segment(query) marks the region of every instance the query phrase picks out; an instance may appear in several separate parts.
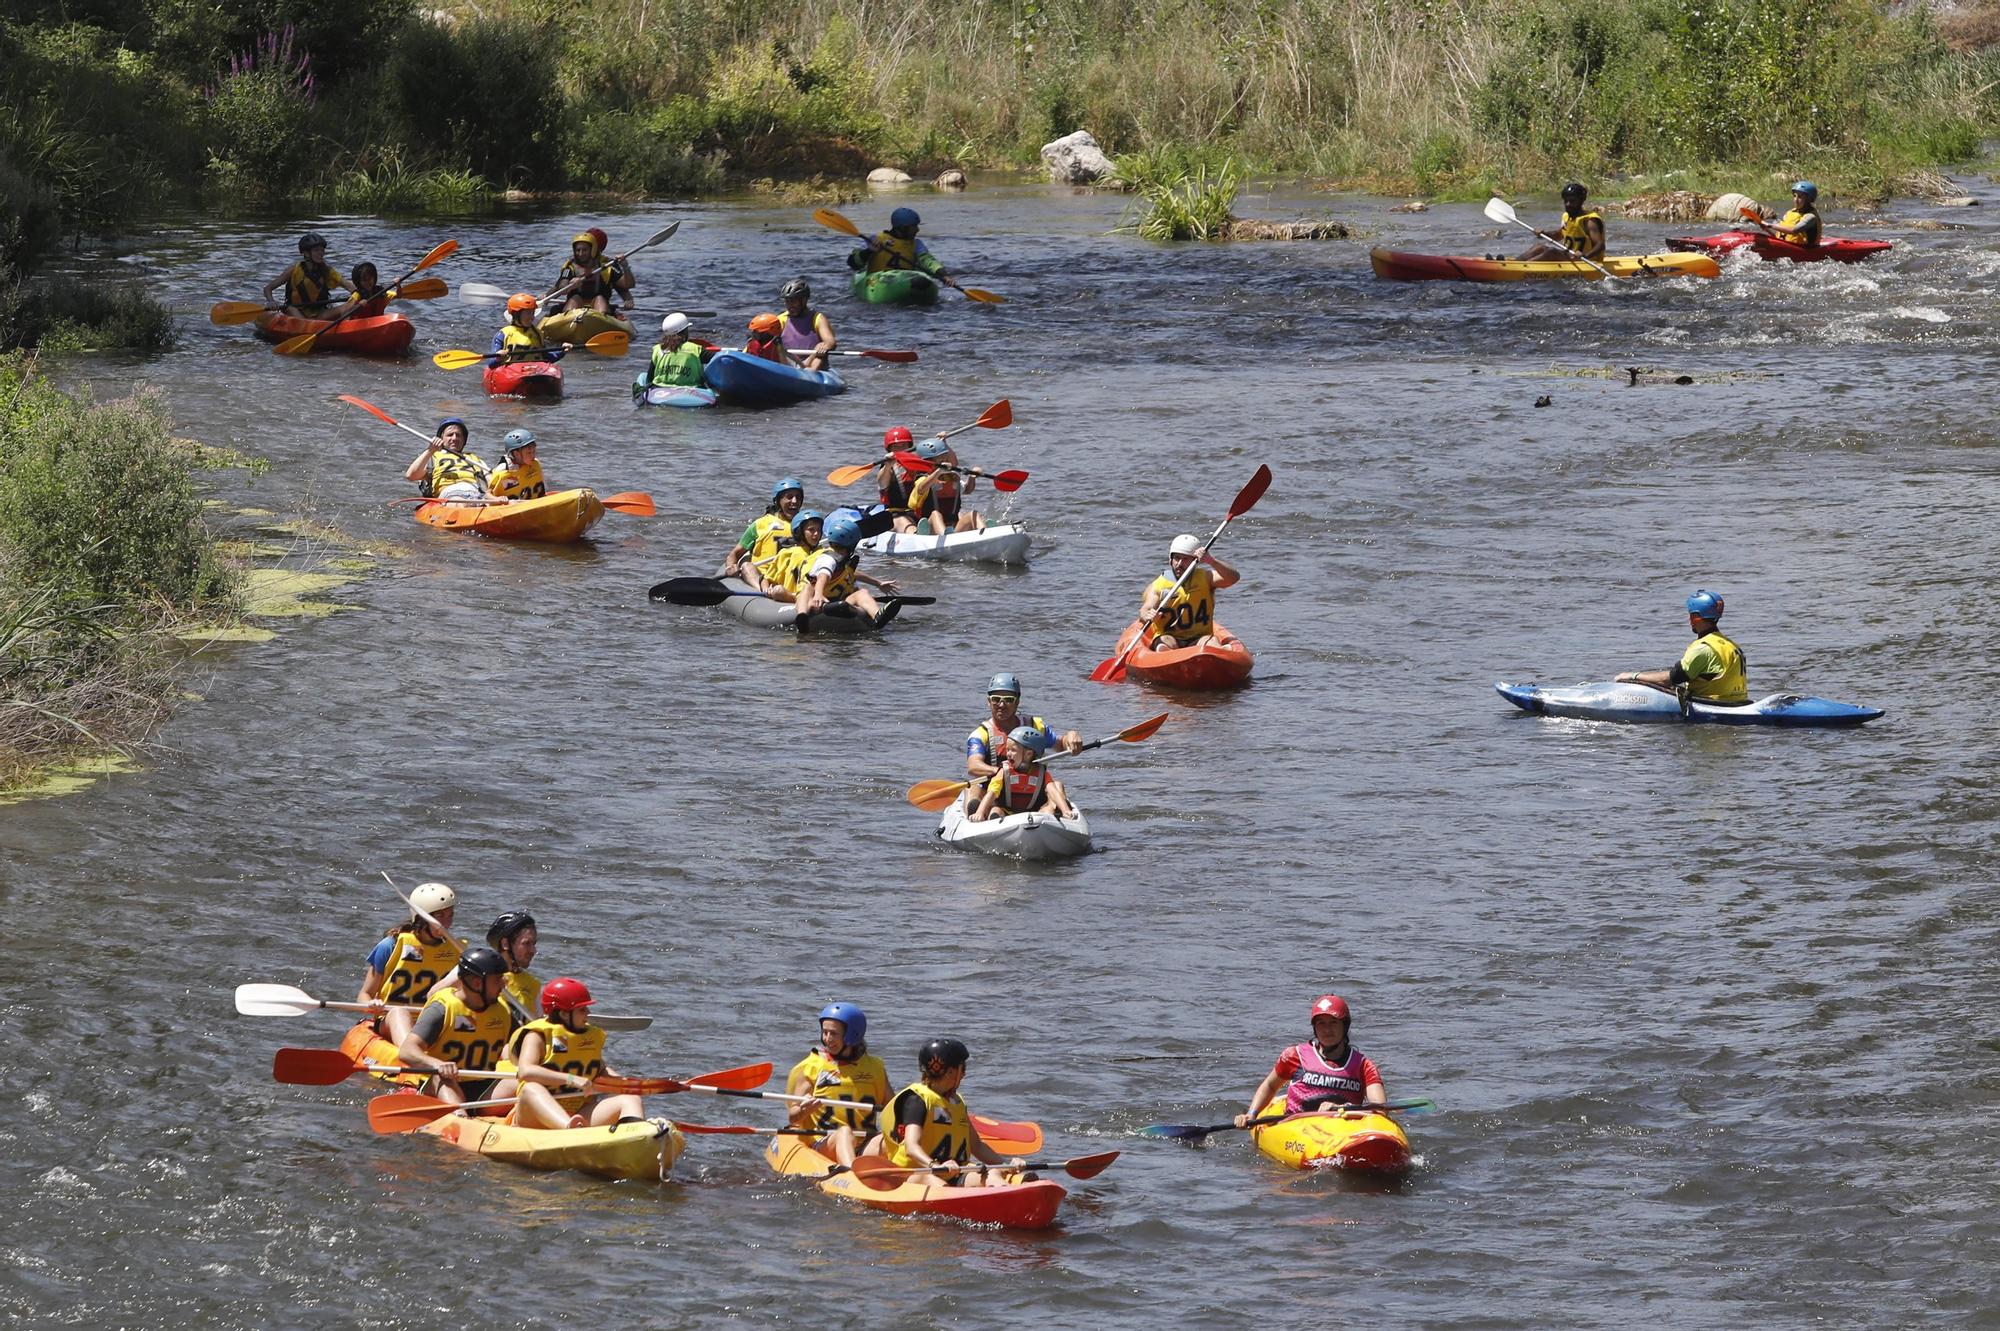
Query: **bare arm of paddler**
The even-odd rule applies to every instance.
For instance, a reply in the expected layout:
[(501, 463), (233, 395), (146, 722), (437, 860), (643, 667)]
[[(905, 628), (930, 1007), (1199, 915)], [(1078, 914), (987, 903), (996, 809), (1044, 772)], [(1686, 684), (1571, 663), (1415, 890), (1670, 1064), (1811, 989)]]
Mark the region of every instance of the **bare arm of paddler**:
[(434, 437), (426, 449), (415, 458), (406, 469), (406, 479), (412, 482), (421, 483), (429, 472), (432, 458), (442, 446), (441, 438)]
[(1253, 1093), (1246, 1111), (1233, 1119), (1238, 1127), (1247, 1127), (1250, 1121), (1259, 1117), (1281, 1089), (1288, 1084), (1288, 1079), (1284, 1078), (1274, 1069), (1261, 1082)]
[(433, 1090), (438, 1098), (452, 1104), (463, 1104), (466, 1100), (457, 1080), (458, 1067), (453, 1062), (436, 1058), (426, 1051), (443, 1036), (446, 1013), (444, 1005), (430, 1002), (418, 1015), (409, 1032), (398, 1044), (397, 1059), (399, 1065), (427, 1070), (437, 1079)]

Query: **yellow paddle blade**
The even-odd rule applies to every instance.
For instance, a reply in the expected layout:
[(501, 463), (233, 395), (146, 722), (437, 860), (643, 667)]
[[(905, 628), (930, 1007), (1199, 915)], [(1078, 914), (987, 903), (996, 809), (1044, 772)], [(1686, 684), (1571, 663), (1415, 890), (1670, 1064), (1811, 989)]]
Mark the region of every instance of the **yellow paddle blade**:
[(940, 779), (920, 782), (912, 786), (907, 793), (908, 802), (919, 808), (934, 812), (941, 811), (957, 799), (967, 788), (968, 782), (963, 779)]
[(864, 464), (838, 468), (830, 472), (827, 477), (828, 483), (837, 488), (843, 488), (864, 479), (875, 471), (878, 464)]
[(811, 217), (819, 224), (856, 238), (861, 238), (862, 234), (852, 221), (832, 209), (822, 208), (814, 211)]
[(391, 298), (398, 300), (427, 300), (439, 298), (449, 294), (449, 285), (442, 278), (423, 278), (406, 284), (393, 290)]
[(279, 343), (274, 349), (275, 354), (289, 356), (303, 356), (309, 354), (315, 345), (318, 334), (314, 332), (295, 337)]
[(210, 316), (212, 324), (226, 326), (249, 322), (273, 308), (257, 302), (247, 301), (224, 301), (211, 306)]
[(488, 359), (487, 355), (464, 349), (450, 349), (435, 354), (432, 358), (434, 364), (445, 370), (460, 370), (482, 362)]
[(596, 335), (587, 340), (583, 345), (585, 349), (595, 354), (614, 357), (625, 355), (629, 348), (630, 336), (622, 331), (610, 330)]
[(971, 300), (982, 303), (1005, 303), (1005, 298), (995, 293), (983, 289), (973, 288), (960, 288), (963, 294)]

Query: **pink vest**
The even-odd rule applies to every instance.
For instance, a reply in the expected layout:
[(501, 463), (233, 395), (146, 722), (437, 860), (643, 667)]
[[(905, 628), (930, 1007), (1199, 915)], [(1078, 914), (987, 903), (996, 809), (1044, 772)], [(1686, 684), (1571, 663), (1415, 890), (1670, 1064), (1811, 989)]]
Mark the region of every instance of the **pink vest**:
[(818, 345), (820, 339), (816, 327), (818, 311), (809, 311), (801, 320), (792, 320), (788, 313), (780, 315), (782, 321), (781, 340), (786, 348), (796, 350), (810, 350)]
[(1294, 1052), (1301, 1065), (1287, 1091), (1286, 1113), (1301, 1113), (1318, 1100), (1335, 1098), (1356, 1106), (1364, 1101), (1364, 1060), (1362, 1054), (1350, 1044), (1348, 1057), (1342, 1064), (1334, 1065), (1326, 1062), (1311, 1041), (1295, 1046)]

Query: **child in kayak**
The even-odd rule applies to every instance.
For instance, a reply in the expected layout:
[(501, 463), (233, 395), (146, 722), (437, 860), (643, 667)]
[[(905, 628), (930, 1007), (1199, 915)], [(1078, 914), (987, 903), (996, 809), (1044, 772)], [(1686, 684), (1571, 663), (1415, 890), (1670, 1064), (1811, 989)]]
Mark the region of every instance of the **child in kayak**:
[(262, 288), (262, 298), (268, 303), (276, 290), (282, 286), (285, 291), (283, 313), (297, 317), (315, 319), (327, 319), (335, 290), (352, 290), (343, 277), (324, 262), (328, 242), (318, 233), (308, 233), (297, 242), (301, 260)]
[[(1140, 611), (1142, 634), (1150, 648), (1158, 650), (1218, 643), (1213, 624), (1214, 591), (1235, 585), (1240, 576), (1232, 567), (1206, 552), (1201, 539), (1191, 534), (1181, 534), (1171, 542), (1168, 569), (1149, 584)], [(1193, 567), (1197, 562), (1208, 567)]]
[(1061, 819), (1074, 819), (1077, 815), (1061, 782), (1048, 773), (1043, 757), (1051, 746), (1047, 731), (1023, 724), (1008, 733), (1005, 760), (987, 781), (983, 795), (970, 817), (974, 822), (1047, 808)]
[[(879, 1132), (878, 1111), (890, 1101), (891, 1091), (887, 1072), (880, 1058), (866, 1051), (866, 1015), (857, 1004), (836, 1001), (819, 1013), (820, 1043), (789, 1070), (786, 1086), (787, 1094), (809, 1097), (792, 1108), (789, 1125), (799, 1128), (812, 1127), (822, 1134), (818, 1147), (841, 1165), (851, 1167), (859, 1147)], [(821, 1099), (866, 1102), (878, 1107), (874, 1112), (821, 1104)]]
[(1356, 1106), (1386, 1104), (1387, 1094), (1376, 1066), (1349, 1043), (1350, 1011), (1344, 999), (1329, 993), (1313, 1002), (1310, 1017), (1313, 1040), (1286, 1048), (1252, 1095), (1247, 1110), (1233, 1120), (1240, 1129), (1259, 1117), (1281, 1089), (1286, 1089), (1283, 1115), (1317, 1112), (1337, 1113)]
[(511, 1011), (501, 999), (507, 975), (507, 963), (491, 947), (468, 948), (458, 959), (458, 980), (437, 990), (398, 1043), (397, 1058), (400, 1065), (430, 1072), (423, 1090), (454, 1105), (493, 1096), (495, 1079), (460, 1080), (462, 1072), (495, 1070), (505, 1052), (513, 1024)]
[[(409, 896), (413, 908), (409, 918), (378, 941), (367, 956), (367, 971), (355, 1001), (366, 1005), (379, 1003), (421, 1005), (441, 979), (453, 970), (463, 945), (441, 930), (449, 930), (455, 909), (456, 892), (443, 882), (421, 883)], [(410, 1033), (415, 1014), (391, 1008), (376, 1023), (379, 1034), (397, 1045)], [(439, 927), (434, 929), (419, 912), (430, 915)]]
[(494, 1099), (519, 1094), (513, 1121), (525, 1127), (554, 1129), (614, 1125), (624, 1118), (644, 1118), (643, 1100), (636, 1094), (555, 1094), (559, 1091), (589, 1092), (592, 1080), (601, 1074), (619, 1075), (603, 1060), (606, 1032), (588, 1021), (591, 996), (583, 981), (560, 976), (542, 987), (539, 1005), (543, 1016), (519, 1027), (509, 1039), (506, 1052), (514, 1078), (496, 1088)]
[(880, 590), (893, 596), (898, 586), (893, 580), (880, 580), (860, 572), (857, 548), (861, 538), (858, 522), (842, 514), (824, 522), (824, 544), (806, 564), (795, 603), (800, 615), (814, 614), (833, 601), (842, 601), (882, 625), (890, 621), (901, 604), (892, 600), (886, 607), (877, 601), (863, 585)]
[(703, 382), (703, 346), (691, 336), (691, 320), (683, 313), (676, 312), (664, 317), (661, 324), (661, 337), (652, 351), (646, 381), (648, 386), (699, 387)]
[(794, 603), (803, 589), (805, 570), (820, 549), (825, 517), (816, 510), (800, 510), (791, 519), (789, 536), (780, 541), (775, 552), (765, 561), (744, 561), (740, 567), (740, 577), (771, 599)]
[(782, 544), (791, 538), (793, 521), (804, 505), (803, 483), (797, 478), (786, 476), (774, 484), (770, 502), (763, 514), (752, 520), (725, 558), (723, 576), (740, 576), (746, 561), (754, 566), (766, 566)]
[(538, 442), (532, 432), (525, 429), (517, 429), (509, 432), (502, 441), (507, 454), (505, 465), (493, 471), (488, 481), (489, 497), (511, 502), (545, 497), (548, 491), (543, 471), (538, 459)]
[(418, 483), (422, 495), (449, 503), (471, 503), (484, 501), (491, 469), (481, 458), (468, 452), (469, 433), (463, 419), (453, 417), (445, 420), (428, 446), (406, 469), (406, 479)]
[(925, 243), (918, 238), (920, 218), (915, 209), (899, 206), (892, 211), (889, 228), (864, 242), (864, 247), (850, 252), (847, 262), (853, 270), (872, 273), (895, 269), (911, 269), (923, 272), (941, 282), (949, 281), (944, 265), (930, 253)]
[(782, 343), (782, 325), (777, 315), (766, 312), (753, 317), (748, 326), (749, 335), (746, 341), (745, 351), (749, 354), (783, 365), (792, 364)]
[(528, 360), (558, 362), (567, 352), (567, 346), (551, 347), (547, 345), (536, 322), (539, 303), (533, 295), (524, 292), (513, 295), (507, 302), (507, 322), (495, 333), (490, 352), (496, 364), (506, 364)]
[[(961, 479), (957, 470), (942, 467), (919, 478), (911, 491), (909, 506), (912, 517), (936, 536), (984, 529), (986, 522), (979, 512), (963, 507), (963, 496), (976, 482), (974, 478)], [(924, 448), (937, 447), (942, 451), (942, 441), (932, 440), (918, 450), (921, 457)]]
[(376, 265), (364, 261), (353, 268), (349, 306), (360, 306), (350, 315), (345, 308), (340, 312), (352, 319), (377, 317), (385, 314), (390, 290), (381, 286)]
[(863, 1152), (885, 1156), (893, 1167), (912, 1169), (911, 1178), (921, 1178), (924, 1170), (957, 1187), (1001, 1186), (1034, 1178), (1032, 1173), (1011, 1177), (1002, 1170), (1018, 1170), (1025, 1162), (1019, 1158), (1003, 1158), (982, 1140), (959, 1093), (970, 1057), (965, 1043), (953, 1038), (937, 1038), (927, 1043), (919, 1052), (920, 1079), (899, 1091), (889, 1104), (889, 1128), (869, 1142)]

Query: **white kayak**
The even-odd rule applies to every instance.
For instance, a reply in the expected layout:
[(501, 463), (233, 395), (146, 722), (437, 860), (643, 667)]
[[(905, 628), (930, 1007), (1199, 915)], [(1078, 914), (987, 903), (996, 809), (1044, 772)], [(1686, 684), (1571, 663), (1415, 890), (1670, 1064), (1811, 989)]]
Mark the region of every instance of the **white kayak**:
[(880, 556), (1020, 564), (1026, 564), (1031, 538), (1025, 527), (1019, 524), (991, 525), (978, 531), (956, 532), (940, 536), (928, 532), (914, 533), (889, 532), (867, 538), (858, 547), (863, 551)]
[(936, 834), (942, 842), (952, 847), (1027, 860), (1043, 860), (1072, 857), (1088, 853), (1092, 847), (1091, 833), (1082, 809), (1078, 809), (1076, 818), (1067, 820), (1039, 811), (974, 822), (968, 818), (961, 800), (947, 807)]
[(1852, 727), (1882, 717), (1883, 710), (1812, 697), (1777, 693), (1742, 705), (1730, 706), (1691, 700), (1684, 706), (1675, 695), (1646, 685), (1606, 682), (1559, 687), (1499, 682), (1494, 685), (1503, 698), (1525, 711), (1548, 716), (1619, 722), (1676, 722), (1804, 728)]

